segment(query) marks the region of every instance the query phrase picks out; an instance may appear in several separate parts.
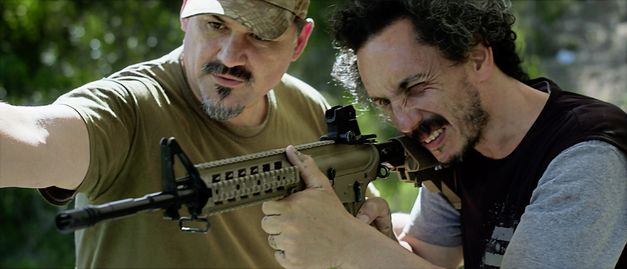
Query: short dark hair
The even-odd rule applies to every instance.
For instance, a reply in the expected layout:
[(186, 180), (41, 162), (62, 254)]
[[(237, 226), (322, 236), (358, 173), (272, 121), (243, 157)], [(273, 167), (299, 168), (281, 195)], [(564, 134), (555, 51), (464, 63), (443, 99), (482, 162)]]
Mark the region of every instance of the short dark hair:
[(444, 57), (456, 63), (461, 63), (467, 61), (469, 49), (480, 43), (492, 48), (495, 62), (499, 69), (509, 76), (518, 80), (524, 81), (529, 79), (528, 74), (523, 70), (521, 65), (522, 61), (516, 51), (515, 41), (517, 37), (512, 28), (515, 18), (510, 9), (511, 5), (508, 0), (350, 0), (340, 9), (334, 13), (331, 20), (334, 37), (334, 46), (339, 50), (332, 73), (334, 79), (350, 89), (359, 100), (363, 101), (357, 90), (362, 87), (357, 68), (355, 54), (364, 44), (367, 40), (391, 24), (401, 19), (409, 19), (413, 24), (419, 43), (436, 47)]

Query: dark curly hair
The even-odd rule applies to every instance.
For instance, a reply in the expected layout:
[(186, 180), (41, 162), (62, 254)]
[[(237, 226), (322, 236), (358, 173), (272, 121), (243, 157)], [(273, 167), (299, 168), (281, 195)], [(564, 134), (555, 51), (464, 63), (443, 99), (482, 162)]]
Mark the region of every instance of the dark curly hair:
[(508, 0), (350, 0), (345, 6), (334, 13), (331, 20), (333, 33), (335, 38), (334, 45), (339, 51), (332, 72), (334, 79), (350, 90), (358, 101), (365, 101), (364, 97), (360, 90), (363, 86), (358, 73), (355, 54), (364, 44), (367, 40), (394, 22), (403, 19), (411, 20), (418, 38), (417, 42), (438, 48), (444, 57), (456, 63), (464, 63), (467, 59), (469, 50), (479, 43), (492, 48), (495, 62), (499, 69), (509, 76), (518, 80), (523, 81), (530, 79), (521, 66), (522, 61), (516, 51), (515, 41), (517, 37), (512, 29), (515, 19), (510, 10), (511, 5)]

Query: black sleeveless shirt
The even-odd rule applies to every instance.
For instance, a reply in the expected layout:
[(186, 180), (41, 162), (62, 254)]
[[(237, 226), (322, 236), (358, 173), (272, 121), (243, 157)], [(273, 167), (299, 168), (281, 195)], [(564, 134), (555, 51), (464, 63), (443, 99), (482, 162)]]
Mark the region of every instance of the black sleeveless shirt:
[[(547, 103), (537, 119), (514, 152), (502, 160), (488, 159), (472, 149), (456, 169), (457, 181), (462, 202), (461, 218), (462, 222), (462, 238), (465, 268), (499, 268), (490, 265), (490, 259), (494, 259), (493, 253), (502, 257), (510, 240), (501, 240), (492, 236), (504, 231), (513, 233), (526, 207), (529, 203), (533, 191), (550, 162), (562, 151), (580, 142), (591, 140), (602, 140), (615, 146), (627, 154), (627, 114), (615, 106), (592, 98), (560, 90), (556, 84), (544, 78), (539, 78), (526, 83), (537, 89), (551, 92)], [(624, 249), (616, 268), (627, 268)]]

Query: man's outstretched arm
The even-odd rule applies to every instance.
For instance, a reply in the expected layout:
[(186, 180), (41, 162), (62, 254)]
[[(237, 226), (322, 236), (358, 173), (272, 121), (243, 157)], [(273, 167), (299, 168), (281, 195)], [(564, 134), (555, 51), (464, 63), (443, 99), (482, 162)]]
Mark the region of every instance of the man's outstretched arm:
[(14, 106), (4, 103), (0, 103), (0, 187), (10, 187), (43, 188), (53, 186), (66, 189), (76, 189), (86, 174), (90, 159), (89, 150), (89, 141), (86, 126), (78, 113), (70, 107), (63, 105), (53, 105), (29, 107), (25, 106)]

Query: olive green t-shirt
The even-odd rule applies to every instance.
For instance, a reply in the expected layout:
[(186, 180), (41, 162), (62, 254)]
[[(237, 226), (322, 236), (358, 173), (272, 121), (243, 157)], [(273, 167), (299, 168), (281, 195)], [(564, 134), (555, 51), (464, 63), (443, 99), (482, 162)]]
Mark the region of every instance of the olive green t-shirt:
[[(161, 191), (160, 138), (175, 137), (183, 150), (193, 163), (200, 163), (298, 144), (313, 142), (326, 132), (323, 113), (329, 106), (317, 91), (294, 77), (285, 74), (280, 83), (267, 96), (269, 107), (265, 122), (258, 128), (236, 128), (211, 119), (202, 111), (201, 104), (193, 95), (184, 77), (180, 60), (182, 49), (178, 49), (159, 59), (131, 66), (109, 77), (87, 84), (60, 97), (55, 103), (68, 105), (78, 111), (87, 125), (89, 136), (91, 157), (87, 176), (77, 190), (76, 207), (83, 207), (90, 204), (100, 204), (127, 198), (134, 198)], [(142, 212), (122, 219), (106, 221), (75, 233), (77, 268), (96, 267), (147, 268), (191, 268), (195, 267), (214, 268), (262, 268), (279, 267), (274, 258), (273, 250), (267, 245), (267, 236), (259, 226), (263, 213), (258, 205), (210, 217), (211, 229), (205, 234), (180, 232), (177, 221), (163, 220), (163, 212)], [(185, 175), (184, 168), (175, 166), (177, 177)]]

